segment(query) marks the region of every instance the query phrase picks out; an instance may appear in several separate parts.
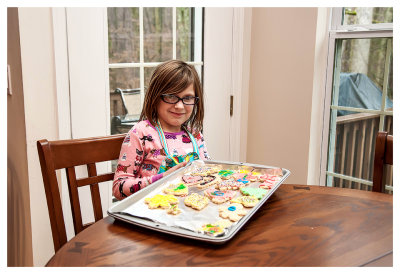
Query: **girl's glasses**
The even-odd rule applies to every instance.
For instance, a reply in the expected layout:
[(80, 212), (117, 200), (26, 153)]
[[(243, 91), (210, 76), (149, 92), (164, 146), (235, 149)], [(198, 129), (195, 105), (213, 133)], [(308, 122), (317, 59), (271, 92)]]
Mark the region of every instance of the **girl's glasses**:
[(165, 103), (171, 104), (175, 104), (181, 101), (186, 105), (194, 105), (198, 102), (199, 98), (194, 96), (186, 96), (182, 98), (179, 97), (175, 95), (169, 94), (163, 94), (162, 93), (161, 98)]

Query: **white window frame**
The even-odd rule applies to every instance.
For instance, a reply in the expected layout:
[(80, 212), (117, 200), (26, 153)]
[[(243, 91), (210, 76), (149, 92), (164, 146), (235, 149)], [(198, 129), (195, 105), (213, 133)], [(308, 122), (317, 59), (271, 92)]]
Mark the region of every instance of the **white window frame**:
[[(143, 24), (144, 26), (143, 17), (143, 7), (139, 7), (139, 27), (140, 53), (139, 62), (123, 63), (110, 63), (109, 66), (110, 69), (123, 68), (139, 68), (140, 72), (140, 90), (141, 106), (143, 105), (145, 92), (144, 85), (144, 67), (156, 67), (163, 62), (144, 62), (144, 35)], [(202, 69), (197, 69), (197, 66), (203, 66), (202, 55), (202, 47), (203, 41), (202, 28), (203, 8), (199, 7), (195, 8), (195, 23), (194, 34), (195, 38), (194, 51), (194, 61), (187, 61), (186, 63), (190, 64), (195, 66), (201, 78), (201, 73)], [(172, 7), (172, 40), (173, 46), (172, 55), (172, 59), (176, 59), (176, 7)]]
[[(393, 111), (389, 111), (385, 110), (387, 84), (388, 66), (386, 65), (384, 86), (382, 99), (381, 110), (373, 110), (339, 106), (331, 104), (333, 100), (337, 102), (338, 98), (340, 64), (335, 64), (335, 51), (342, 53), (337, 49), (336, 40), (340, 39), (363, 38), (393, 38), (393, 24), (389, 23), (369, 25), (341, 25), (342, 17), (342, 8), (333, 8), (331, 16), (331, 24), (329, 32), (328, 60), (327, 69), (327, 79), (325, 88), (324, 125), (323, 132), (322, 147), (323, 155), (321, 163), (321, 176), (320, 185), (325, 186), (332, 186), (332, 180), (327, 180), (327, 175), (359, 183), (372, 186), (371, 181), (335, 173), (333, 171), (333, 151), (335, 148), (335, 141), (329, 143), (329, 138), (335, 140), (336, 130), (336, 126), (332, 126), (331, 132), (329, 132), (330, 123), (336, 125), (336, 120), (337, 110), (347, 110), (366, 113), (379, 114), (380, 116), (379, 130), (383, 130), (384, 125), (383, 120), (385, 115), (393, 115)], [(386, 64), (387, 64), (390, 56), (391, 48), (388, 48), (386, 56)], [(386, 189), (393, 190), (391, 186), (386, 186)], [(332, 108), (332, 118), (330, 112)], [(336, 59), (340, 59), (339, 55)]]

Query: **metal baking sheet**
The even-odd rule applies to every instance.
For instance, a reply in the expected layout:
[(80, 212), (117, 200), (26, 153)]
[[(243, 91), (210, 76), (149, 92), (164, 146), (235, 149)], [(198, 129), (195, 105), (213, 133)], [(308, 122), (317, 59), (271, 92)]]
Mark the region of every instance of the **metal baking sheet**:
[[(229, 201), (222, 204), (215, 204), (210, 201), (208, 205), (203, 209), (199, 211), (183, 205), (185, 197), (177, 197), (179, 201), (178, 207), (183, 211), (177, 215), (166, 214), (166, 210), (158, 209), (151, 209), (144, 203), (144, 199), (159, 194), (165, 194), (161, 191), (172, 183), (180, 183), (183, 175), (188, 174), (198, 165), (206, 164), (219, 165), (224, 169), (238, 170), (243, 169), (251, 170), (265, 174), (268, 169), (277, 169), (278, 167), (260, 165), (238, 162), (214, 161), (196, 161), (176, 171), (119, 202), (118, 202), (107, 211), (109, 215), (115, 218), (135, 225), (162, 232), (184, 237), (203, 241), (211, 243), (221, 244), (231, 239), (251, 217), (269, 198), (290, 174), (289, 170), (281, 168), (283, 176), (279, 182), (274, 185), (255, 207), (247, 209), (247, 214), (228, 228), (226, 228), (224, 234), (216, 236), (201, 233), (197, 230), (205, 223), (213, 223), (220, 219), (218, 209), (221, 205), (229, 204)], [(189, 186), (189, 195), (194, 192), (203, 194), (205, 189), (200, 190), (195, 186)], [(258, 187), (260, 182), (249, 183), (248, 187)], [(235, 197), (242, 196), (238, 190)]]

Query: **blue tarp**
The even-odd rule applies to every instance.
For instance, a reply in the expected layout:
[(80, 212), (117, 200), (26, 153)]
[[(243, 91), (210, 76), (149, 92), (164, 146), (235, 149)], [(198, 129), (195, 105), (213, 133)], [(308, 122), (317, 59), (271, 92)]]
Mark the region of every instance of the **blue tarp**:
[[(364, 74), (360, 73), (341, 73), (340, 76), (339, 99), (338, 105), (341, 106), (369, 109), (380, 110), (381, 106), (382, 98), (382, 92), (369, 77)], [(347, 111), (343, 110), (338, 110), (338, 116), (353, 114), (354, 112)], [(386, 100), (386, 108), (393, 108), (393, 102), (388, 97)]]

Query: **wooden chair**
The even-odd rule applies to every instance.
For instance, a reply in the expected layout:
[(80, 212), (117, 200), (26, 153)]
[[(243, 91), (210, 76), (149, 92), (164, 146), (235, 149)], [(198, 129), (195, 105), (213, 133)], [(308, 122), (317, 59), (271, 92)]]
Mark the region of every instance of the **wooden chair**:
[(383, 180), (384, 165), (386, 164), (393, 165), (393, 136), (388, 134), (387, 132), (379, 132), (376, 139), (375, 152), (374, 161), (373, 184), (372, 191), (379, 192), (385, 192), (385, 183)]
[[(41, 168), (49, 214), (55, 251), (61, 248), (67, 241), (66, 231), (59, 188), (59, 184), (57, 180), (56, 170), (65, 168), (67, 178), (71, 209), (75, 234), (77, 234), (92, 223), (83, 225), (78, 193), (78, 187), (90, 186), (95, 222), (100, 221), (103, 217), (99, 187), (98, 183), (113, 180), (114, 174), (113, 172), (105, 174), (97, 175), (96, 167), (95, 163), (100, 162), (118, 159), (125, 134), (120, 134), (111, 136), (69, 140), (49, 141), (45, 139), (37, 141), (37, 145)], [(88, 178), (76, 179), (75, 166), (87, 165), (88, 174)]]

